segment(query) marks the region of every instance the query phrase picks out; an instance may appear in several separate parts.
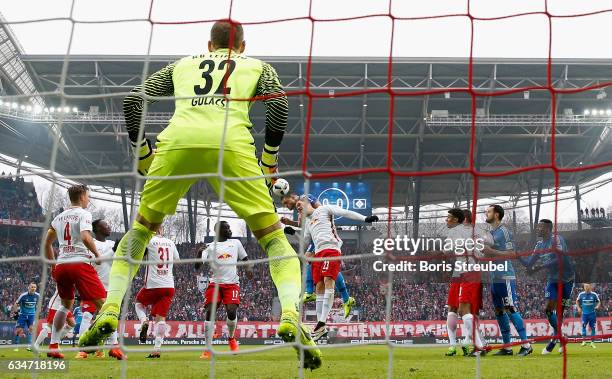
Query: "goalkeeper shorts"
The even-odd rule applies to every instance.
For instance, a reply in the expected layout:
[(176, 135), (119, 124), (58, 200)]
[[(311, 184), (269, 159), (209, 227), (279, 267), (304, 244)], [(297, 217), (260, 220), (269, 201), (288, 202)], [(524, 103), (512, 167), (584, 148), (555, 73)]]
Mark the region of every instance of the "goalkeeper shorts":
[[(194, 174), (205, 174), (212, 175), (205, 178), (219, 196), (220, 201), (227, 203), (238, 216), (245, 220), (250, 229), (254, 231), (266, 228), (279, 221), (274, 204), (264, 178), (257, 177), (263, 175), (255, 155), (254, 145), (247, 145), (244, 152), (228, 151), (223, 151), (222, 173), (226, 180), (222, 183), (218, 173), (220, 150), (212, 148), (194, 148), (170, 150), (164, 150), (162, 146), (158, 146), (158, 150), (149, 170), (149, 176), (168, 177), (168, 179), (147, 179), (141, 197), (141, 206), (166, 215), (174, 214), (179, 201), (187, 192), (191, 186), (202, 178), (172, 179), (173, 176), (178, 176)], [(251, 178), (247, 180), (235, 180), (238, 178)]]

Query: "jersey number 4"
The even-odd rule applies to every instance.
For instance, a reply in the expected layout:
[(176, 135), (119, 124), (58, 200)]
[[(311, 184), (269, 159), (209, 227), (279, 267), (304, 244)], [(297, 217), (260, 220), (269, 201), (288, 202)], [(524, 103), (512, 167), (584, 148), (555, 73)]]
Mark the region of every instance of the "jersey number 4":
[[(213, 79), (211, 74), (215, 68), (215, 61), (208, 59), (203, 61), (202, 61), (199, 67), (202, 71), (202, 77), (205, 81), (204, 86), (198, 85), (194, 85), (194, 91), (196, 95), (208, 95), (213, 86)], [(225, 60), (220, 62), (219, 66), (216, 68), (219, 70), (225, 70), (225, 74), (221, 82), (218, 86), (215, 92), (216, 95), (230, 94), (231, 88), (226, 86), (229, 77), (235, 69), (236, 63), (234, 60)], [(225, 92), (223, 91), (225, 86)]]

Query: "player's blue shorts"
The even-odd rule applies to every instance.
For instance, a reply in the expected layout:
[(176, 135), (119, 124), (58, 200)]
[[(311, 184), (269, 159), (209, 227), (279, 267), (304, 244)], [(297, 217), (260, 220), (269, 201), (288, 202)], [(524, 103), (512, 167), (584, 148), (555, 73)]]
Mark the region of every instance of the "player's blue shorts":
[(76, 323), (73, 329), (73, 333), (76, 334), (78, 334), (80, 329), (80, 322), (78, 323)]
[(493, 302), (495, 308), (516, 307), (518, 299), (516, 293), (516, 281), (512, 279), (507, 279), (502, 281), (491, 283), (491, 294)]
[(30, 326), (34, 325), (35, 317), (35, 315), (28, 315), (20, 314), (18, 318), (16, 323), (16, 327), (25, 329), (30, 327)]
[[(562, 283), (562, 301), (564, 306), (571, 306), (571, 295), (573, 290), (574, 284), (573, 280), (568, 282)], [(555, 300), (554, 301), (558, 300), (558, 282), (548, 282), (545, 289), (545, 299)]]
[(582, 326), (583, 328), (587, 326), (588, 325), (591, 329), (595, 329), (596, 325), (596, 312), (591, 312), (593, 313), (586, 314), (582, 314)]

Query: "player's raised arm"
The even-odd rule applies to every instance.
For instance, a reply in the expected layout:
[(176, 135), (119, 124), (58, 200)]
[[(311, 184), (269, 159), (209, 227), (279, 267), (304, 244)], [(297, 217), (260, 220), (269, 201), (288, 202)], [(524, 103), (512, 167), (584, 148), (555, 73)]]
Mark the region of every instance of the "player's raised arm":
[[(50, 260), (55, 260), (55, 254), (53, 248), (53, 243), (56, 239), (57, 238), (57, 234), (54, 228), (53, 227), (49, 227), (45, 238), (45, 242), (44, 247), (45, 257)], [(55, 266), (55, 264), (52, 264), (51, 266), (52, 270)]]
[[(258, 82), (255, 96), (260, 97), (266, 97), (263, 101), (266, 107), (266, 117), (265, 144), (261, 155), (260, 164), (264, 174), (273, 174), (278, 172), (278, 152), (287, 126), (288, 114), (288, 100), (276, 72), (272, 66), (264, 62), (261, 75)], [(273, 178), (266, 178), (266, 184), (270, 187), (273, 182)]]
[(139, 85), (133, 88), (131, 94), (126, 97), (123, 102), (123, 109), (126, 126), (130, 141), (135, 153), (139, 158), (138, 171), (141, 175), (147, 175), (150, 166), (153, 160), (154, 154), (150, 141), (146, 139), (144, 133), (142, 141), (138, 141), (138, 136), (142, 118), (143, 107), (146, 100), (148, 104), (156, 102), (150, 98), (144, 99), (142, 94), (152, 97), (171, 96), (174, 94), (174, 88), (172, 76), (175, 63), (172, 63), (148, 77), (143, 85)]
[(356, 212), (344, 209), (340, 207), (332, 205), (328, 205), (329, 212), (334, 216), (346, 217), (346, 218), (354, 220), (368, 223), (377, 222), (379, 217), (374, 215), (372, 216), (365, 216)]

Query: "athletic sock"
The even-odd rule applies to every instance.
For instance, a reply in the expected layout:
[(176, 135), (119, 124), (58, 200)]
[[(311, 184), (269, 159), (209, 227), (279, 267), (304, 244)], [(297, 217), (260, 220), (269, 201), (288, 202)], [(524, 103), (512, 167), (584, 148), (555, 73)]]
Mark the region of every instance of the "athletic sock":
[(228, 329), (229, 338), (234, 338), (235, 331), (237, 326), (237, 317), (236, 315), (236, 319), (232, 320), (228, 318), (226, 320), (226, 324), (228, 328)]
[[(281, 305), (282, 312), (297, 312), (300, 298), (301, 288), (301, 276), (300, 263), (296, 253), (288, 241), (282, 229), (278, 229), (262, 237), (259, 242), (271, 260), (269, 262), (270, 271), (272, 279), (276, 287)], [(290, 257), (282, 260), (273, 259), (280, 257)]]
[(501, 335), (502, 335), (502, 339), (504, 344), (509, 344), (511, 339), (510, 321), (508, 315), (504, 312), (500, 313), (502, 314), (496, 314), (496, 318), (499, 326)]
[(467, 335), (466, 338), (469, 341), (473, 341), (475, 347), (482, 348), (482, 342), (479, 341), (479, 334), (475, 333), (474, 332), (474, 319), (473, 314), (469, 313), (462, 316), (462, 319), (465, 326)]
[[(109, 286), (105, 305), (112, 305), (120, 308), (122, 303), (123, 298), (127, 289), (138, 270), (139, 264), (131, 264), (124, 260), (114, 260), (111, 270), (109, 280)], [(134, 221), (132, 228), (121, 240), (116, 251), (115, 257), (124, 257), (129, 256), (135, 260), (142, 260), (147, 245), (155, 233), (137, 221)]]
[(155, 323), (155, 334), (154, 349), (155, 351), (159, 351), (163, 342), (165, 334), (166, 329), (166, 325), (165, 321), (160, 321)]
[(35, 346), (38, 347), (42, 344), (47, 337), (51, 331), (51, 330), (48, 324), (45, 324), (39, 333), (35, 342)]
[(349, 295), (347, 287), (344, 279), (342, 273), (338, 273), (338, 275), (335, 282), (336, 288), (337, 292), (338, 291), (342, 298), (343, 303), (346, 303), (349, 299)]
[(307, 265), (306, 263), (306, 288), (305, 293), (311, 294), (314, 293), (314, 283), (312, 273), (312, 266), (309, 262)]
[(456, 333), (458, 320), (458, 316), (457, 313), (453, 312), (448, 312), (447, 317), (447, 330), (449, 338), (449, 342), (450, 346), (454, 346), (453, 347), (457, 345)]
[(135, 306), (135, 311), (138, 318), (142, 324), (146, 323), (148, 320), (148, 318), (146, 314), (146, 307), (140, 303), (136, 301)]
[(61, 339), (61, 332), (64, 326), (69, 310), (63, 306), (59, 306), (61, 307), (56, 311), (53, 321), (52, 333), (51, 338), (51, 344), (58, 344)]
[(523, 342), (522, 346), (525, 348), (529, 348), (530, 347), (530, 343), (529, 342), (525, 342), (527, 339), (526, 331), (524, 321), (522, 318), (521, 314), (518, 312), (513, 312), (511, 313), (510, 313), (509, 317), (517, 332), (520, 338)]
[(318, 320), (320, 322), (326, 323), (329, 314), (333, 304), (335, 290), (332, 288), (328, 289), (326, 288), (323, 296), (323, 300), (321, 310), (321, 314)]
[(547, 311), (546, 314), (549, 323), (553, 329), (554, 336), (555, 335), (557, 335), (557, 317), (556, 312), (552, 311)]
[(322, 294), (316, 294), (316, 314), (317, 320), (320, 320), (321, 318), (322, 307), (323, 305), (324, 295)]

